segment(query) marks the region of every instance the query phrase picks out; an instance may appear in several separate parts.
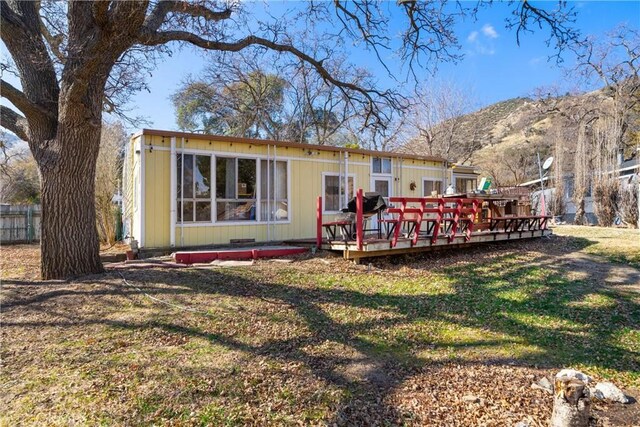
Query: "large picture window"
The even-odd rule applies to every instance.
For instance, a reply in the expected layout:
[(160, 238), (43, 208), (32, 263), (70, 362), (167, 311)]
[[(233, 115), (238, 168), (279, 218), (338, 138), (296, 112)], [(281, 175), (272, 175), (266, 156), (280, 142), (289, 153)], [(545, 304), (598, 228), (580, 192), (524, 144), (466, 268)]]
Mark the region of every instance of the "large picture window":
[(286, 161), (261, 160), (260, 165), (260, 183), (260, 198), (261, 202), (260, 207), (260, 221), (284, 221), (289, 219), (288, 192), (288, 174)]
[(230, 158), (218, 157), (216, 160), (216, 197), (217, 221), (241, 221), (256, 220), (256, 186), (257, 168), (255, 159)]
[[(324, 212), (338, 212), (344, 207), (343, 202), (345, 190), (344, 187), (344, 179), (337, 174), (325, 174), (323, 177), (323, 188)], [(348, 176), (348, 199), (353, 198), (355, 193), (354, 188), (354, 176)]]
[(179, 222), (207, 222), (211, 221), (211, 157), (188, 154), (177, 156), (177, 171), (178, 175), (177, 190), (177, 218)]
[(238, 157), (216, 157), (209, 155), (183, 154), (179, 153), (177, 157), (177, 221), (180, 223), (248, 221), (264, 222), (271, 221), (290, 221), (288, 177), (288, 162)]

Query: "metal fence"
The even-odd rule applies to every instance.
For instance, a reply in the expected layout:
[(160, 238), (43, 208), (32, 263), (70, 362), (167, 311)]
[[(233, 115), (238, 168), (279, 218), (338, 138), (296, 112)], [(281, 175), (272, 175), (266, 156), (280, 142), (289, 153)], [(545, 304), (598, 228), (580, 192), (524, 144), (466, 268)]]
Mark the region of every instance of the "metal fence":
[(41, 209), (40, 205), (12, 205), (2, 204), (0, 207), (0, 243), (4, 244), (15, 243), (29, 243), (40, 240), (41, 218)]

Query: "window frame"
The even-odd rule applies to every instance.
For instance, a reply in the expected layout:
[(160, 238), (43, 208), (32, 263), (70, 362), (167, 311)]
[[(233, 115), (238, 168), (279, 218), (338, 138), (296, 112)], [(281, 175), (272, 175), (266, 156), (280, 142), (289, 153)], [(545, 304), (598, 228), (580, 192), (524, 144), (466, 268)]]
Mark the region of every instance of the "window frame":
[[(215, 183), (213, 175), (213, 155), (202, 154), (187, 152), (182, 152), (176, 155), (177, 182), (175, 186), (180, 186), (180, 192), (176, 187), (176, 223), (181, 224), (210, 224), (213, 220), (213, 191)], [(196, 157), (209, 157), (209, 198), (196, 197), (196, 178), (192, 183), (192, 197), (184, 197), (184, 158), (187, 156), (192, 156), (192, 169), (195, 178), (196, 164)], [(210, 220), (196, 220), (196, 211), (196, 203), (205, 203), (208, 201), (210, 205)], [(185, 220), (184, 215), (184, 204), (192, 203), (192, 220)], [(181, 168), (178, 169), (177, 164), (179, 160)]]
[[(393, 173), (393, 162), (391, 157), (373, 156), (371, 158), (371, 174), (373, 175), (384, 176), (391, 176)], [(375, 172), (374, 167), (374, 160), (376, 159), (380, 159), (381, 171), (379, 172)], [(384, 172), (384, 169), (383, 165), (384, 160), (388, 160), (389, 162), (389, 172)]]
[[(260, 182), (260, 158), (228, 155), (214, 155), (215, 185), (215, 191), (214, 204), (215, 208), (212, 209), (212, 222), (225, 224), (236, 223), (258, 223), (259, 214), (258, 207), (260, 200), (259, 194)], [(218, 198), (217, 193), (217, 163), (218, 159), (233, 159), (235, 171), (234, 198)], [(218, 220), (218, 203), (248, 203), (253, 201), (254, 205), (254, 219), (238, 220), (240, 219), (224, 220)], [(255, 162), (255, 167), (254, 190), (255, 194), (253, 198), (240, 198), (238, 193), (239, 175), (239, 160), (251, 160)]]
[[(331, 176), (338, 177), (339, 181), (339, 188), (343, 184), (344, 180), (344, 175), (336, 172), (322, 172), (321, 175), (322, 183), (321, 181), (322, 201), (322, 210), (323, 214), (332, 215), (341, 213), (341, 208), (339, 207), (338, 210), (326, 210), (326, 177)], [(356, 174), (352, 173), (348, 173), (347, 176), (348, 178), (352, 178), (353, 182), (353, 195), (355, 196), (357, 187), (356, 178)], [(344, 193), (340, 193), (339, 206), (340, 206), (344, 197)]]
[(442, 179), (440, 179), (429, 177), (423, 177), (422, 180), (422, 187), (421, 191), (423, 197), (427, 197), (428, 198), (432, 197), (431, 194), (425, 194), (425, 182), (439, 183), (440, 185), (440, 189), (439, 194), (444, 194), (444, 183)]
[[(235, 155), (231, 152), (216, 152), (204, 153), (202, 150), (198, 151), (185, 149), (184, 151), (178, 149), (176, 155), (179, 158), (182, 154), (187, 155), (211, 156), (211, 221), (183, 222), (177, 220), (178, 216), (176, 214), (176, 226), (188, 228), (193, 227), (214, 227), (243, 225), (248, 226), (275, 224), (291, 224), (293, 217), (293, 213), (291, 207), (291, 159), (286, 157), (272, 159), (262, 155), (253, 155), (249, 154)], [(217, 210), (215, 193), (217, 190), (217, 177), (215, 172), (216, 159), (219, 158), (239, 158), (255, 160), (257, 172), (256, 181), (256, 192), (257, 196), (256, 203), (256, 219), (236, 221), (232, 220), (226, 221), (217, 221)], [(263, 221), (259, 220), (260, 216), (260, 204), (261, 200), (259, 192), (261, 183), (260, 170), (260, 164), (262, 160), (273, 160), (286, 162), (287, 184), (287, 193), (288, 219), (284, 220), (277, 220)], [(177, 181), (176, 185), (178, 185), (181, 177), (179, 168), (177, 171)], [(176, 199), (176, 210), (181, 200), (178, 196)], [(251, 199), (241, 199), (244, 200), (253, 200)]]
[(457, 181), (459, 179), (469, 181), (473, 181), (476, 183), (471, 187), (474, 187), (470, 190), (473, 191), (477, 189), (478, 181), (478, 177), (477, 175), (465, 174), (454, 174), (453, 176), (453, 180), (454, 186), (456, 193), (459, 193), (466, 192), (466, 190), (462, 191), (459, 191)]
[[(291, 214), (291, 206), (289, 202), (291, 189), (290, 184), (290, 164), (288, 159), (277, 159), (258, 158), (259, 167), (258, 168), (259, 178), (257, 181), (259, 185), (257, 192), (258, 196), (257, 204), (259, 205), (257, 209), (257, 217), (259, 222), (264, 223), (276, 223), (281, 224), (290, 222)], [(280, 198), (268, 197), (263, 200), (261, 196), (262, 188), (262, 162), (267, 162), (267, 168), (272, 161), (277, 169), (277, 162), (284, 162), (287, 176), (286, 179), (286, 198)], [(280, 220), (276, 219), (261, 220), (258, 218), (262, 218), (262, 204), (265, 203), (284, 203), (287, 207), (287, 219)], [(274, 181), (274, 187), (276, 187), (275, 179)], [(271, 174), (268, 179), (272, 179)], [(273, 187), (271, 191), (275, 191)]]

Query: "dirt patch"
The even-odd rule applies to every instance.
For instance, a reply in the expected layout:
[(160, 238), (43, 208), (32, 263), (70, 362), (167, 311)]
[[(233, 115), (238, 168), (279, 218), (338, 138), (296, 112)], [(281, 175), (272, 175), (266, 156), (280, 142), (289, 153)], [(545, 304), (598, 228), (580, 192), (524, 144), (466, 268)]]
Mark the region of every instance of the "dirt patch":
[(39, 271), (40, 267), (40, 250), (39, 245), (30, 244), (31, 245), (0, 245), (0, 279), (4, 280), (11, 279), (36, 280), (40, 277)]

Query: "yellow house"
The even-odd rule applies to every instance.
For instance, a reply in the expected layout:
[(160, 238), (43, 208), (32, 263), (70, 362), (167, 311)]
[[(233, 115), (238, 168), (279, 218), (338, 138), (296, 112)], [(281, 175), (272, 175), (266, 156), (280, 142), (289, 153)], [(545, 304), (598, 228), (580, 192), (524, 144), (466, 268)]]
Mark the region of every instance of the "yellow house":
[[(317, 197), (322, 196), (323, 217), (328, 221), (345, 206), (357, 188), (378, 192), (384, 196), (430, 196), (433, 191), (441, 194), (449, 184), (455, 185), (456, 178), (446, 159), (396, 153), (232, 137), (144, 129), (133, 135), (126, 150), (123, 178), (125, 232), (142, 247), (153, 248), (200, 246), (222, 244), (244, 240), (257, 242), (280, 241), (291, 239), (313, 238), (316, 234), (316, 211)], [(470, 179), (473, 173), (466, 170), (464, 178)]]

